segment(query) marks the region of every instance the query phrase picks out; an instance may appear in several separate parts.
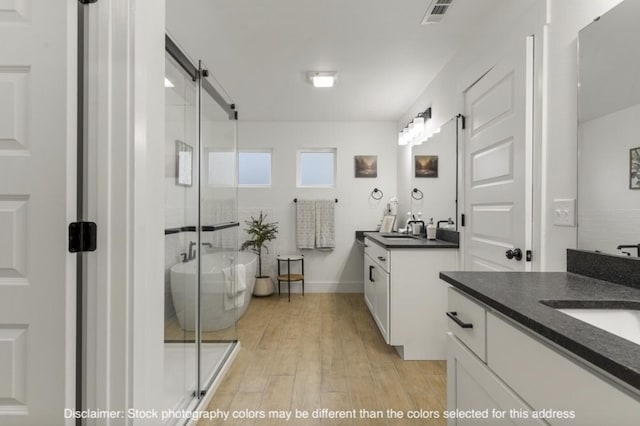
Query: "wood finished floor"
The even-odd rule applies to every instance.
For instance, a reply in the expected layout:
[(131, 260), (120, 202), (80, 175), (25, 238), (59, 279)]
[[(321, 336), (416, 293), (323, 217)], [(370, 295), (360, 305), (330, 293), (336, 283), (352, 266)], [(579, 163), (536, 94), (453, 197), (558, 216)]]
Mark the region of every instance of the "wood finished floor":
[[(411, 410), (444, 410), (446, 406), (446, 365), (444, 361), (402, 361), (393, 348), (384, 342), (364, 302), (362, 294), (294, 294), (289, 304), (286, 297), (253, 298), (247, 312), (238, 323), (237, 331), (242, 347), (230, 370), (211, 401), (208, 410), (306, 410), (310, 412), (318, 408), (334, 410)], [(407, 424), (446, 425), (445, 420), (430, 420), (388, 419), (373, 419), (273, 420), (201, 420), (198, 425), (237, 424), (247, 425), (312, 424), (371, 425), (400, 425)]]

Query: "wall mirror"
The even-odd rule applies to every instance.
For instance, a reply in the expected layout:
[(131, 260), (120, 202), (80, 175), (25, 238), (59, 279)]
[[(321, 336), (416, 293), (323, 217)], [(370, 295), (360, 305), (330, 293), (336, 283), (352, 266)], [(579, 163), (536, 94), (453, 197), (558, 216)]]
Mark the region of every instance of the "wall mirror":
[(415, 214), (419, 212), (423, 213), (422, 219), (426, 222), (433, 216), (434, 222), (451, 218), (454, 222), (456, 231), (458, 228), (457, 219), (457, 188), (458, 162), (457, 155), (458, 133), (458, 119), (455, 117), (442, 125), (438, 133), (434, 133), (428, 140), (419, 145), (414, 145), (412, 149), (411, 166), (411, 189), (417, 188), (419, 195), (410, 197), (410, 211)]
[(640, 27), (636, 19), (640, 14), (640, 0), (625, 0), (579, 32), (579, 43), (578, 159), (578, 248), (635, 257), (640, 255), (640, 184), (639, 180), (640, 134), (640, 57), (637, 53), (640, 45)]
[(193, 148), (189, 145), (176, 139), (176, 184), (182, 186), (192, 186), (193, 172)]

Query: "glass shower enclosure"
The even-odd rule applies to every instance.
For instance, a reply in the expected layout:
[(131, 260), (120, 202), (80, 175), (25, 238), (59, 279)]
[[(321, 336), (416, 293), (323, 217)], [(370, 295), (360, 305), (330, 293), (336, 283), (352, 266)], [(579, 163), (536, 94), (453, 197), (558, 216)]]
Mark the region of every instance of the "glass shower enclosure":
[(239, 289), (237, 275), (238, 239), (236, 168), (236, 124), (237, 114), (234, 107), (211, 82), (209, 73), (202, 62), (191, 60), (168, 35), (166, 39), (165, 96), (165, 247), (164, 408), (176, 410), (194, 410), (237, 346), (236, 323), (246, 295), (244, 289)]

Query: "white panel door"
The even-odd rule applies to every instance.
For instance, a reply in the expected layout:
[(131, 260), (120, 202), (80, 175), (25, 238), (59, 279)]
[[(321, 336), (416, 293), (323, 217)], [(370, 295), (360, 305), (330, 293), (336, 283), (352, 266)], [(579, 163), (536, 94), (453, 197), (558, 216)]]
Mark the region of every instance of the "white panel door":
[[(530, 262), (526, 262), (526, 251), (530, 249), (531, 233), (531, 169), (533, 77), (533, 39), (529, 38), (513, 51), (465, 93), (467, 124), (465, 143), (465, 212), (466, 219), (465, 236), (464, 267), (468, 270), (522, 271), (530, 269)], [(522, 258), (516, 255), (509, 259), (506, 255), (506, 251), (520, 249)]]
[(64, 420), (64, 407), (74, 408), (75, 352), (75, 256), (67, 252), (67, 225), (75, 217), (76, 159), (76, 28), (77, 0), (52, 1), (46, 0), (0, 0), (0, 425), (50, 425), (73, 424), (73, 420)]

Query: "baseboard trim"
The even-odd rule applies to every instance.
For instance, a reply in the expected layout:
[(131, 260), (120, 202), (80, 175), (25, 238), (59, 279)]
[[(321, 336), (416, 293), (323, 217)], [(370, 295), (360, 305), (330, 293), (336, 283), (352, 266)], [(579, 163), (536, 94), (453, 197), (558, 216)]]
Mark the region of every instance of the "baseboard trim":
[[(364, 282), (305, 282), (305, 293), (364, 293)], [(291, 282), (291, 294), (302, 294), (302, 287), (300, 282)], [(287, 283), (283, 281), (281, 284), (281, 291), (286, 294), (288, 292)], [(278, 282), (274, 281), (275, 292), (277, 293), (278, 289)]]

